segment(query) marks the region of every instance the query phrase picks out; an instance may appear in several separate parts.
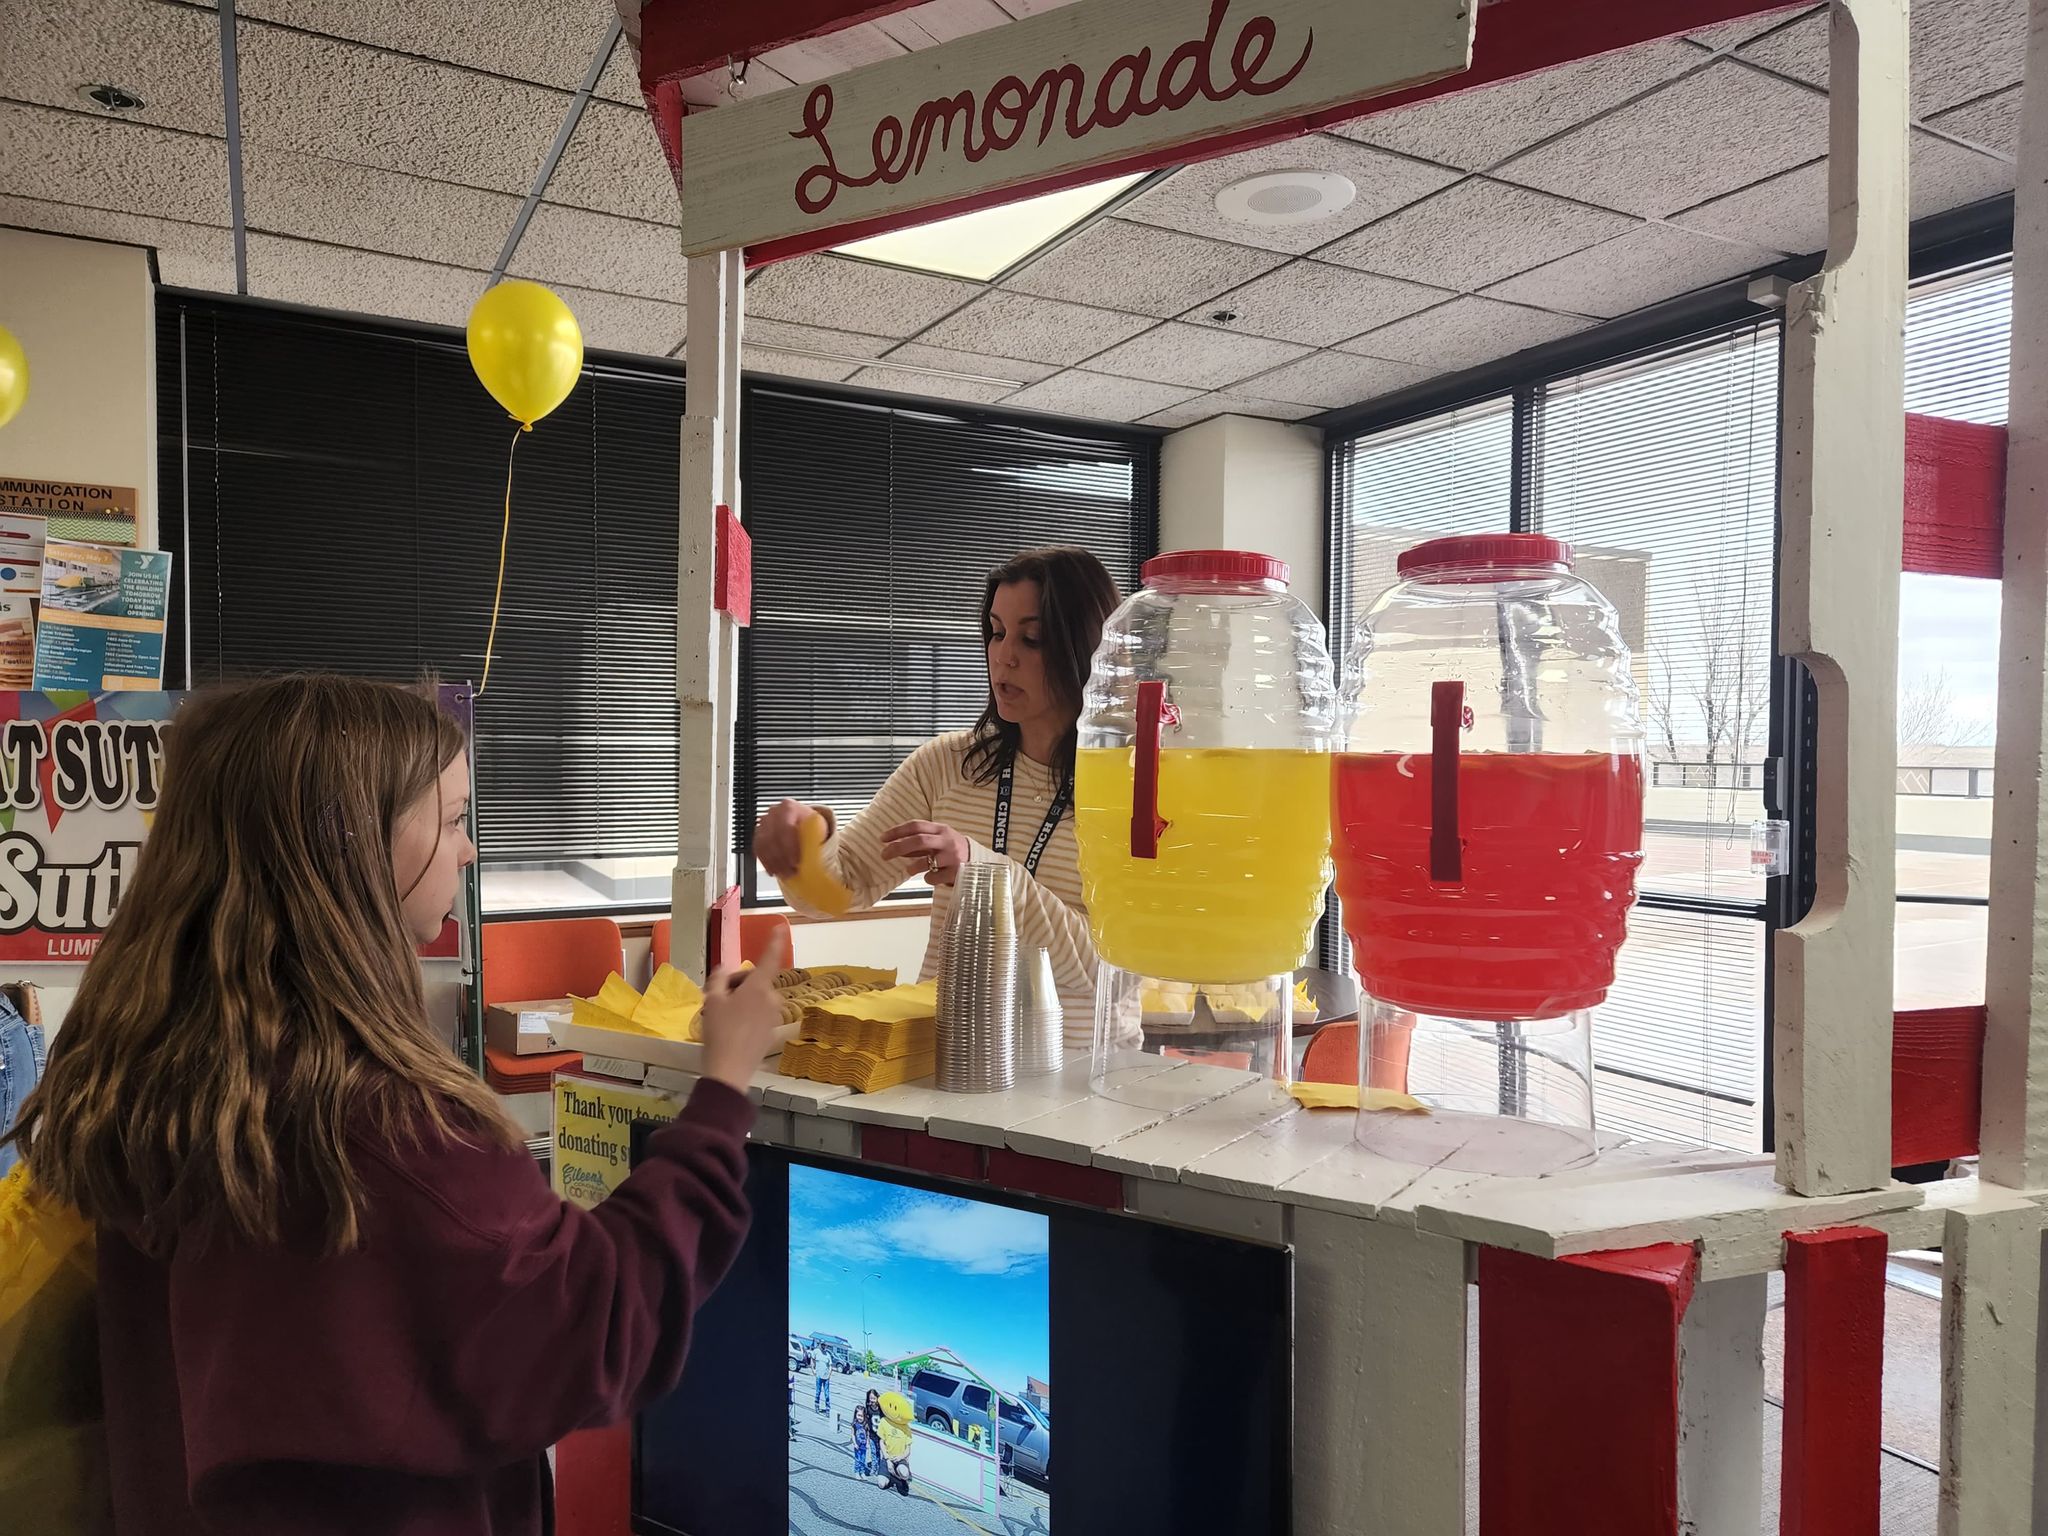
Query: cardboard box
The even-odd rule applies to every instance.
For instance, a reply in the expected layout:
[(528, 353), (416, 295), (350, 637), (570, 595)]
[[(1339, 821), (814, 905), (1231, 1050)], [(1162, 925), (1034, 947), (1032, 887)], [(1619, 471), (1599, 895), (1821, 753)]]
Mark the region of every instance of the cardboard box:
[(560, 1042), (574, 1008), (571, 999), (562, 998), (511, 1002), (487, 1007), (485, 1011), (485, 1041), (489, 1047), (513, 1055), (536, 1055), (573, 1049)]

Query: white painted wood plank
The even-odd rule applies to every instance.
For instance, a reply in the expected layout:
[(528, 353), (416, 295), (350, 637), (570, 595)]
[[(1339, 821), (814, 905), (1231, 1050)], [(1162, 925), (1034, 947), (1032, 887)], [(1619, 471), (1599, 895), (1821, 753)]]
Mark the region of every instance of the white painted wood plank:
[(1833, 0), (1829, 256), (1821, 273), (1793, 289), (1787, 306), (1781, 446), (1780, 650), (1806, 662), (1819, 691), (1816, 814), (1818, 889), (1810, 915), (1777, 937), (1774, 974), (1776, 1143), (1779, 1178), (1799, 1194), (1828, 1195), (1878, 1188), (1889, 1179), (1898, 599), (1903, 515), (1903, 327), (1906, 283), (1906, 0)]
[(770, 94), (684, 119), (680, 226), (688, 254), (763, 243), (1008, 189), (1027, 196), (1031, 184), (1062, 173), (1169, 150), (1203, 137), (1271, 122), (1456, 72), (1469, 66), (1475, 7), (1466, 0), (1264, 0), (1259, 12), (1218, 13), (1213, 33), (1209, 0), (1089, 0), (908, 54), (876, 26), (866, 25), (768, 51), (764, 60), (809, 88)]
[(1703, 1276), (1717, 1247), (1756, 1255), (1759, 1268), (1776, 1268), (1775, 1247), (1783, 1233), (1857, 1222), (1875, 1214), (1918, 1206), (1925, 1199), (1918, 1187), (1892, 1183), (1879, 1190), (1812, 1198), (1795, 1197), (1777, 1186), (1766, 1168), (1754, 1168), (1571, 1185), (1547, 1181), (1500, 1181), (1466, 1186), (1437, 1203), (1420, 1204), (1414, 1214), (1419, 1227), (1472, 1241), (1548, 1257), (1671, 1242), (1701, 1242)]
[(1761, 1526), (1764, 1378), (1762, 1337), (1768, 1304), (1768, 1277), (1756, 1273), (1697, 1286), (1680, 1327), (1679, 1528), (1687, 1536), (1754, 1536)]
[(1940, 1536), (1999, 1536), (2042, 1528), (2037, 1515), (2037, 1391), (2039, 1364), (2043, 1213), (2037, 1206), (2004, 1190), (1988, 1189), (1976, 1204), (1949, 1211), (1944, 1236), (1942, 1465), (1938, 1525)]
[(851, 1158), (860, 1156), (860, 1127), (854, 1123), (830, 1119), (815, 1115), (795, 1115), (792, 1119), (794, 1144), (798, 1149), (817, 1153)]
[(1119, 1099), (1099, 1094), (1015, 1126), (1006, 1133), (1005, 1144), (1021, 1153), (1084, 1166), (1092, 1162), (1098, 1150), (1209, 1101), (1252, 1088), (1259, 1080), (1248, 1073), (1189, 1062), (1123, 1087)]
[(749, 1139), (770, 1145), (794, 1146), (793, 1116), (788, 1111), (764, 1108), (757, 1111), (755, 1124), (749, 1134)]
[[(998, 1147), (1006, 1145), (1006, 1134), (1011, 1128), (1041, 1116), (1057, 1108), (1086, 1102), (1092, 1095), (1087, 1051), (1069, 1052), (1060, 1074), (1021, 1081), (1005, 1094), (949, 1094), (950, 1106), (932, 1116), (928, 1128), (931, 1134), (976, 1145)], [(1174, 1069), (1179, 1063), (1133, 1052), (1112, 1076), (1120, 1083)]]
[(843, 1086), (787, 1077), (771, 1073), (757, 1075), (755, 1082), (763, 1088), (762, 1102), (770, 1107), (789, 1110), (799, 1115), (819, 1115), (825, 1105), (847, 1096), (851, 1091)]
[(940, 1092), (924, 1080), (870, 1093), (852, 1093), (825, 1106), (822, 1112), (829, 1117), (845, 1119), (909, 1130), (924, 1131), (932, 1114), (947, 1107), (956, 1096)]
[(1353, 1146), (1353, 1116), (1327, 1112), (1307, 1112), (1261, 1123), (1250, 1133), (1187, 1166), (1181, 1182), (1255, 1198), (1278, 1199), (1280, 1187), (1310, 1167), (1343, 1148)]
[(1102, 1147), (1095, 1155), (1096, 1166), (1147, 1180), (1178, 1181), (1185, 1168), (1266, 1124), (1305, 1111), (1277, 1085), (1251, 1086)]
[(2048, 1185), (2048, 901), (2048, 800), (2041, 787), (2048, 770), (2048, 7), (2036, 1), (2031, 10), (2015, 196), (2012, 319), (1995, 787), (1989, 883), (1987, 1005), (1980, 1158), (1985, 1177), (2012, 1188)]
[(1248, 1199), (1176, 1183), (1134, 1177), (1124, 1182), (1126, 1211), (1200, 1230), (1252, 1241), (1279, 1244), (1288, 1240), (1285, 1208), (1270, 1201)]
[(1465, 1248), (1455, 1240), (1312, 1209), (1295, 1209), (1289, 1217), (1296, 1258), (1295, 1529), (1300, 1536), (1355, 1536), (1361, 1532), (1397, 1532), (1404, 1536), (1464, 1536), (1467, 1298)]

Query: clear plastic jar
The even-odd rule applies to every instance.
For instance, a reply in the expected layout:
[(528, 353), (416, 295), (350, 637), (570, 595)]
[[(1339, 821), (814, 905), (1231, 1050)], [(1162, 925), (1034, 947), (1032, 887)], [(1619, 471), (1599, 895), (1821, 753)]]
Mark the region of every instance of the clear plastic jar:
[(1642, 854), (1643, 760), (1635, 678), (1613, 605), (1573, 571), (1571, 546), (1536, 534), (1436, 539), (1401, 555), (1398, 580), (1363, 617), (1345, 664), (1343, 749), (1334, 774), (1333, 817), (1337, 887), (1365, 998), (1360, 1083), (1379, 1090), (1359, 1119), (1359, 1140), (1393, 1156), (1503, 1172), (1540, 1172), (1588, 1160), (1595, 1152), (1590, 1015), (1611, 986)]
[(1309, 950), (1328, 878), (1330, 749), (1336, 719), (1333, 671), (1320, 621), (1287, 591), (1288, 567), (1269, 556), (1204, 550), (1164, 555), (1145, 565), (1145, 586), (1106, 623), (1080, 718), (1075, 807), (1081, 870), (1093, 937), (1100, 958), (1094, 1075), (1101, 1090), (1121, 1051), (1170, 1052), (1288, 1076), (1293, 972)]

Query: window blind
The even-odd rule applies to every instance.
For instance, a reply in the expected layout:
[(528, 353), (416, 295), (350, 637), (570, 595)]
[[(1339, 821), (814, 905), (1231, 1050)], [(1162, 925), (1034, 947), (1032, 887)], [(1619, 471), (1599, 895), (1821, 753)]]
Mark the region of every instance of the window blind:
[[(191, 683), (203, 685), (280, 669), (323, 669), (393, 679), (480, 680), (492, 607), (512, 424), (476, 382), (459, 339), (224, 300), (169, 295), (159, 302), (160, 460), (168, 541), (183, 556)], [(503, 608), (489, 688), (478, 705), (476, 762), (480, 842), (486, 862), (512, 863), (672, 855), (676, 836), (674, 667), (680, 377), (591, 365), (567, 402), (518, 441)]]
[[(987, 699), (980, 610), (985, 575), (1022, 549), (1073, 543), (1096, 552), (1126, 594), (1157, 540), (1157, 440), (1154, 436), (980, 417), (974, 414), (813, 396), (759, 383), (749, 388), (743, 407), (743, 469), (748, 521), (755, 548), (754, 626), (743, 638), (736, 772), (743, 842), (763, 809), (786, 797), (829, 806), (841, 816), (859, 812), (910, 750), (939, 733), (971, 725)], [(772, 898), (772, 881), (745, 857), (749, 900)]]
[(2004, 424), (2007, 415), (2012, 289), (2010, 257), (2001, 257), (1997, 261), (1942, 275), (1915, 285), (1909, 297), (1905, 335), (1905, 402), (1908, 412), (1989, 424)]

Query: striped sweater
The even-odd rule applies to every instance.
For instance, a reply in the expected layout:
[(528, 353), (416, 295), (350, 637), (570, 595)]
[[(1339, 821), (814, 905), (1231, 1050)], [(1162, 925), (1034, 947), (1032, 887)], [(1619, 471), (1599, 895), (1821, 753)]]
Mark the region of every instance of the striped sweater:
[[(1092, 1042), (1096, 960), (1083, 901), (1073, 817), (1070, 809), (1047, 844), (1034, 877), (1025, 873), (1022, 862), (1051, 808), (1058, 788), (1056, 771), (1020, 756), (1016, 765), (1009, 834), (1020, 956), (1042, 947), (1050, 954), (1060, 995), (1066, 1046), (1085, 1050)], [(889, 778), (865, 812), (838, 827), (823, 852), (828, 867), (851, 891), (856, 909), (870, 908), (918, 872), (915, 868), (881, 854), (884, 833), (909, 821), (930, 821), (948, 826), (969, 839), (973, 863), (1004, 858), (990, 850), (999, 785), (972, 783), (964, 768), (971, 732), (945, 734), (917, 749)], [(921, 979), (934, 978), (953, 889), (935, 888), (932, 928), (922, 967)]]

